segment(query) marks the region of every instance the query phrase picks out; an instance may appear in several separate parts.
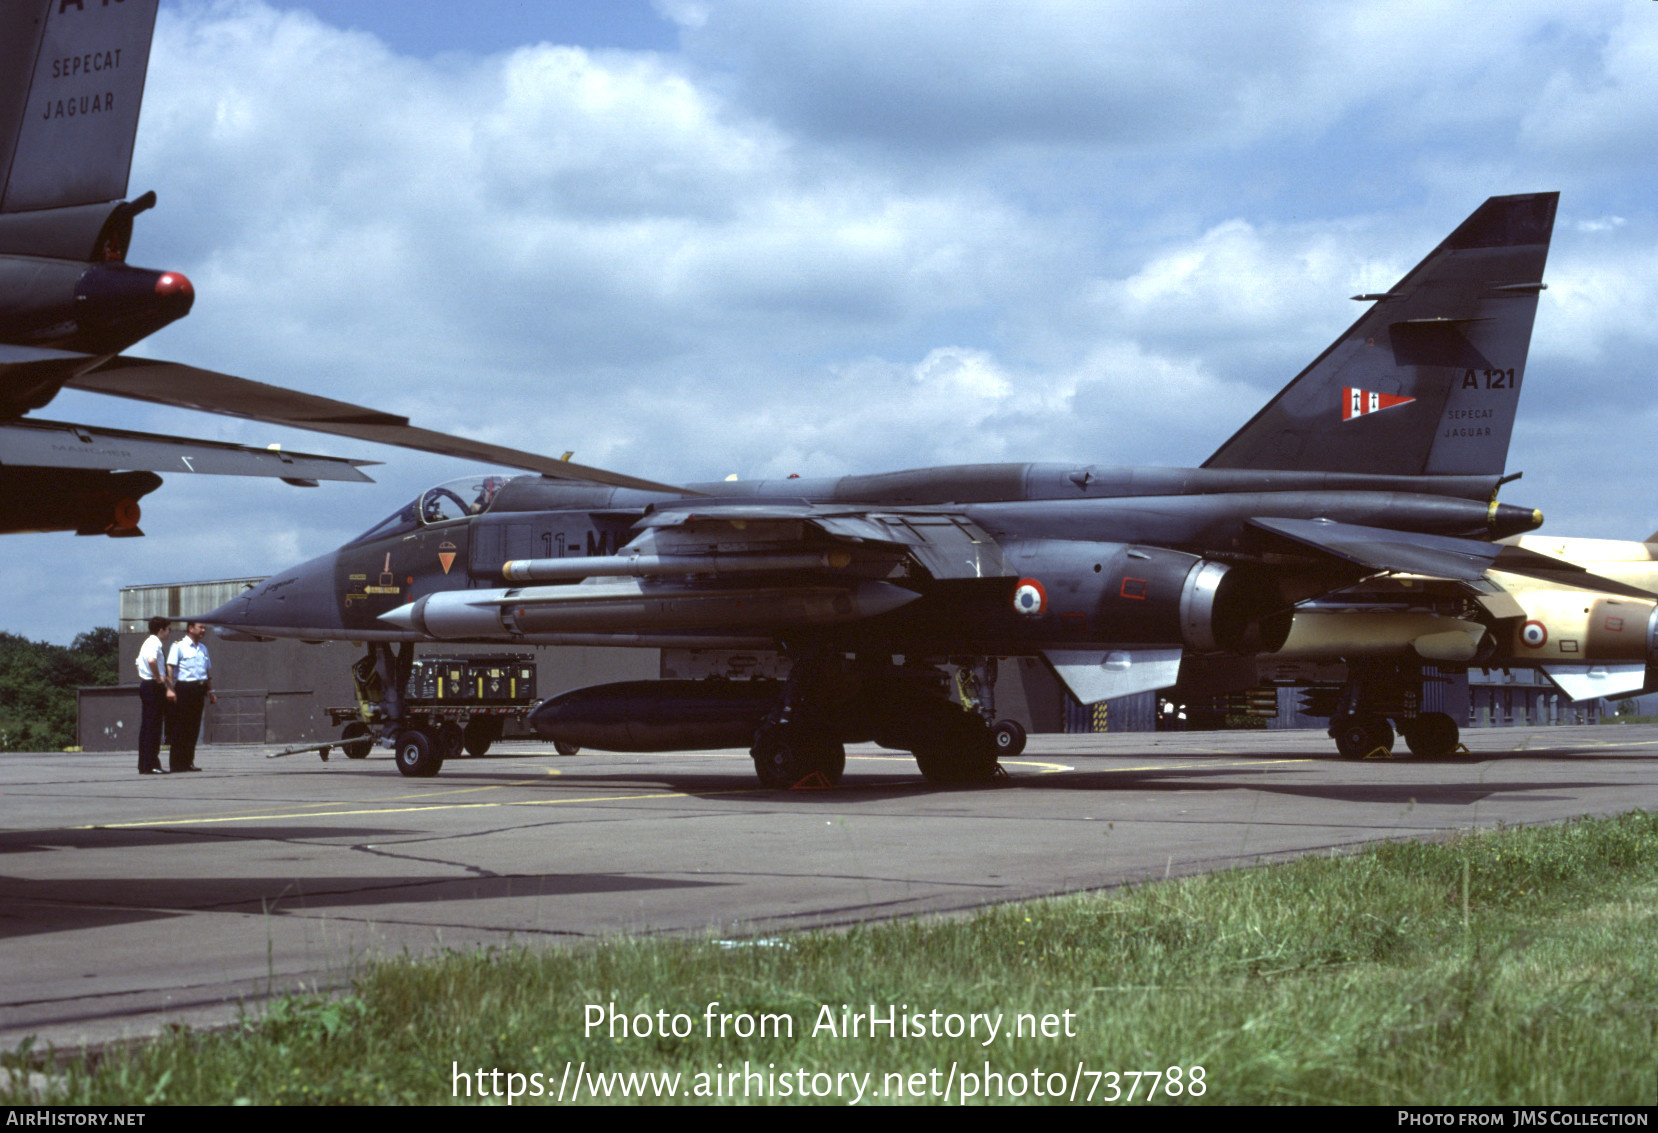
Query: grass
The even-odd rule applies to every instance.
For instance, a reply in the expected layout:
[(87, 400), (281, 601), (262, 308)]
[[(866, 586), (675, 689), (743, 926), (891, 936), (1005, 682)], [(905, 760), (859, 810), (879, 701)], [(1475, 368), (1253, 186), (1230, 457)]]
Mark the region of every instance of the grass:
[[(345, 998), (281, 999), (227, 1032), (188, 1032), (61, 1063), (50, 1082), (61, 1099), (111, 1105), (139, 1103), (447, 1102), (461, 1073), (471, 1092), (503, 1093), (509, 1081), (477, 1070), (538, 1074), (548, 1094), (570, 1073), (679, 1072), (682, 1092), (745, 1065), (770, 1074), (868, 1074), (869, 1090), (934, 1082), (886, 1076), (949, 1071), (1001, 1074), (1003, 1093), (1037, 1084), (1108, 1097), (1108, 1072), (1183, 1070), (1180, 1103), (1654, 1104), (1658, 1084), (1658, 815), (1636, 812), (1619, 818), (1469, 835), (1442, 843), (1390, 843), (1360, 852), (988, 910), (965, 920), (902, 922), (758, 942), (619, 940), (579, 950), (495, 950), (384, 962), (365, 969)], [(823, 1009), (865, 1011), (905, 1015), (1002, 1014), (1004, 1028), (988, 1046), (968, 1037), (839, 1037), (812, 1030)], [(583, 1034), (589, 1004), (627, 1014), (683, 1014), (691, 1035)], [(705, 1011), (713, 999), (725, 1015), (788, 1017), (793, 1035), (708, 1036)], [(1010, 1035), (1016, 1013), (1051, 1018), (1052, 1037)], [(1193, 1066), (1203, 1066), (1203, 1095), (1185, 1093)], [(16, 1069), (41, 1060), (23, 1048), (5, 1059)], [(34, 1101), (20, 1084), (0, 1101)], [(1132, 1080), (1142, 1101), (1153, 1080)]]

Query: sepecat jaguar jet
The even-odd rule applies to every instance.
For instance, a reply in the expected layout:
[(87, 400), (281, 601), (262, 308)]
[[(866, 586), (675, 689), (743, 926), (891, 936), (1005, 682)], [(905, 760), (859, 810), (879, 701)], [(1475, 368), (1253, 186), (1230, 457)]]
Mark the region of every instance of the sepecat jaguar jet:
[(412, 726), (399, 698), (418, 642), (453, 642), (778, 650), (789, 662), (787, 679), (630, 682), (577, 689), (546, 700), (531, 717), (539, 734), (564, 743), (625, 752), (750, 745), (761, 781), (772, 787), (839, 780), (846, 742), (869, 741), (912, 752), (930, 780), (984, 781), (1023, 739), (1015, 723), (997, 720), (991, 696), (998, 657), (1041, 657), (1082, 703), (1175, 685), (1182, 658), (1269, 655), (1285, 643), (1296, 604), (1382, 574), (1428, 575), (1479, 594), (1488, 568), (1569, 583), (1593, 578), (1562, 560), (1491, 541), (1538, 527), (1540, 513), (1498, 501), (1552, 227), (1557, 193), (1490, 198), (1388, 292), (1355, 296), (1370, 306), (1354, 324), (1197, 469), (1028, 463), (951, 466), (831, 479), (704, 483), (671, 492), (480, 474), (428, 490), (345, 546), (273, 576), (205, 617), (230, 635), (366, 641), (384, 696), (375, 717), (406, 775), (433, 775), (458, 741)]
[(189, 312), (195, 290), (183, 273), (139, 268), (126, 262), (135, 218), (156, 204), (154, 192), (124, 201), (158, 0), (0, 0), (0, 533), (69, 530), (82, 534), (139, 535), (140, 499), (163, 482), (156, 472), (269, 476), (306, 486), (323, 479), (367, 481), (358, 461), (29, 418), (66, 387), (278, 424), (584, 479), (651, 488), (651, 483), (413, 427), (405, 417), (179, 364), (120, 355), (122, 351)]

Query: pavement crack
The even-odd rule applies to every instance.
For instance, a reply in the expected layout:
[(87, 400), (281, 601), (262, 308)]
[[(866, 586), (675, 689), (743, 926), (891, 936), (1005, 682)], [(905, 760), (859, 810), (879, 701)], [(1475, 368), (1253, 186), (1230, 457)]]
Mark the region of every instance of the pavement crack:
[(489, 879), (496, 879), (507, 876), (471, 863), (436, 857), (390, 851), (369, 843), (359, 843), (349, 847), (352, 851), (386, 859), (411, 862), (427, 865), (445, 866), (461, 870), (474, 877)]

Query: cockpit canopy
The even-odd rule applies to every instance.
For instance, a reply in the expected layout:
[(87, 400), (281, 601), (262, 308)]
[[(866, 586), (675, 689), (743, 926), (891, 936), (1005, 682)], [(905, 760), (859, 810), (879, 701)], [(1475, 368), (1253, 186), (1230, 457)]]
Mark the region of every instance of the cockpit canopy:
[(488, 511), (511, 475), (499, 473), (481, 473), (448, 481), (429, 489), (348, 544), (355, 545), (417, 530), (418, 528), (481, 515)]

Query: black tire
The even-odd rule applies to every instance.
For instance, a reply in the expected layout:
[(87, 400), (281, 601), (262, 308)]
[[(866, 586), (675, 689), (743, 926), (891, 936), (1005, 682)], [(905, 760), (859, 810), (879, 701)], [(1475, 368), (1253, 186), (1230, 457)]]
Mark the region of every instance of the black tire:
[(1380, 749), (1385, 753), (1391, 752), (1395, 737), (1392, 727), (1382, 718), (1368, 714), (1357, 714), (1337, 719), (1331, 723), (1330, 733), (1336, 744), (1339, 753), (1344, 759), (1359, 760), (1368, 757)]
[(486, 754), (494, 742), (501, 737), (502, 725), (499, 719), (491, 717), (478, 717), (469, 721), (464, 729), (463, 741), (466, 752), (473, 757), (480, 757)]
[(803, 728), (787, 726), (767, 729), (751, 751), (757, 775), (763, 787), (774, 790), (791, 789), (819, 774), (829, 786), (838, 785), (844, 772), (845, 752), (843, 745), (822, 735)]
[(581, 749), (578, 745), (562, 741), (554, 741), (554, 747), (556, 752), (562, 756), (573, 756), (579, 753)]
[(427, 778), (436, 776), (444, 763), (432, 736), (420, 729), (409, 729), (400, 733), (396, 738), (395, 758), (399, 771), (406, 777)]
[(369, 727), (361, 721), (353, 721), (346, 724), (342, 730), (341, 747), (345, 755), (350, 759), (357, 760), (367, 758), (372, 749), (373, 743)]
[(1433, 712), (1420, 715), (1412, 723), (1408, 730), (1402, 726), (1409, 749), (1414, 757), (1427, 759), (1440, 759), (1448, 757), (1454, 753), (1460, 738), (1459, 728), (1454, 719), (1446, 713)]
[(437, 726), (435, 733), (435, 744), (437, 750), (443, 760), (459, 758), (463, 748), (463, 733), (460, 726), (452, 721), (445, 721)]
[(929, 782), (956, 784), (991, 782), (1000, 771), (998, 741), (992, 730), (977, 718), (961, 712), (959, 722), (952, 720), (950, 726), (942, 730), (941, 736), (913, 749), (918, 768)]
[(923, 777), (932, 782), (946, 783), (955, 781), (952, 773), (954, 764), (952, 746), (945, 744), (927, 744), (914, 749), (912, 753)]
[(991, 730), (999, 757), (1012, 757), (1021, 754), (1025, 748), (1027, 740), (1026, 730), (1017, 720), (1005, 719), (996, 723)]

